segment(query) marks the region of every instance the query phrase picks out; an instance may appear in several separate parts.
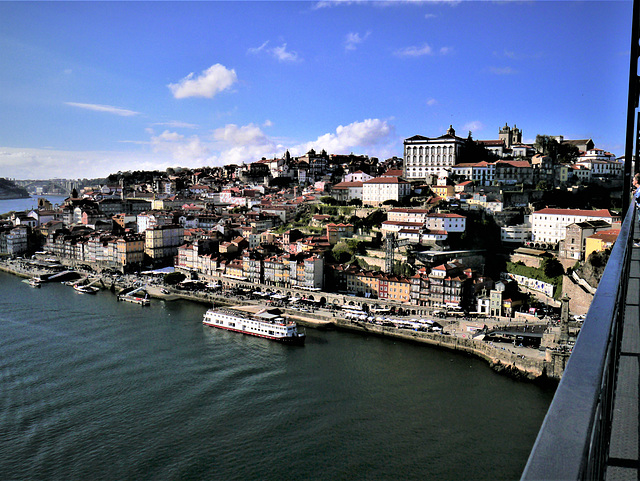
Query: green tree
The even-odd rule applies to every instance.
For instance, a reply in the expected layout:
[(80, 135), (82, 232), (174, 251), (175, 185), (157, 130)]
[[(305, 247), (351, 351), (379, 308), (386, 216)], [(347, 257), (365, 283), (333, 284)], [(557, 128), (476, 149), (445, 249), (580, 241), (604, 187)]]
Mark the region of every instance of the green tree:
[(332, 197), (330, 196), (324, 196), (320, 197), (320, 202), (333, 206), (338, 205), (340, 202)]
[(346, 243), (340, 242), (333, 247), (332, 252), (333, 257), (338, 264), (344, 264), (348, 263), (352, 260), (353, 256), (353, 252)]
[(541, 268), (546, 276), (549, 278), (553, 278), (561, 276), (564, 274), (564, 269), (562, 265), (558, 259), (554, 257), (545, 257), (541, 263)]
[(487, 149), (484, 145), (479, 143), (472, 138), (472, 133), (470, 131), (458, 154), (457, 163), (474, 163), (484, 161), (492, 162), (496, 159), (496, 155), (491, 151)]
[(554, 138), (547, 135), (542, 135), (538, 134), (536, 138), (534, 146), (538, 152), (548, 156), (556, 163), (572, 163), (579, 155), (579, 150), (575, 145), (565, 142), (559, 142)]
[(184, 274), (180, 272), (175, 272), (171, 273), (165, 274), (164, 278), (164, 282), (169, 285), (175, 285), (181, 282), (186, 278), (185, 274)]

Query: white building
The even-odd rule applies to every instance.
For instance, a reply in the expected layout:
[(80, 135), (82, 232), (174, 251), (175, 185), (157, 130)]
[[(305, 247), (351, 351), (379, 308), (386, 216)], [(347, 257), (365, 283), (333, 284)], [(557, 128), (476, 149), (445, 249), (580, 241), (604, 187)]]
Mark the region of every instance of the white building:
[(387, 177), (383, 176), (374, 178), (364, 182), (363, 187), (362, 199), (363, 205), (379, 206), (388, 200), (400, 201), (411, 193), (411, 185), (406, 181), (399, 177)]
[(173, 215), (167, 212), (157, 211), (155, 212), (146, 212), (139, 214), (136, 218), (137, 228), (137, 232), (141, 233), (148, 229), (153, 227), (167, 225), (173, 223)]
[(373, 178), (374, 177), (360, 170), (355, 172), (344, 175), (343, 181), (346, 182), (365, 182)]
[(602, 220), (611, 224), (621, 219), (611, 214), (607, 209), (593, 210), (547, 208), (534, 212), (531, 216), (531, 223), (532, 241), (554, 245), (565, 239), (566, 233), (566, 227), (571, 224), (594, 220)]
[(430, 211), (425, 209), (413, 208), (392, 208), (387, 213), (387, 221), (393, 221), (419, 223), (425, 224)]
[(363, 181), (345, 181), (334, 185), (331, 190), (331, 194), (333, 198), (339, 201), (343, 201), (347, 202), (356, 199), (363, 199)]
[(450, 126), (445, 135), (435, 138), (430, 138), (418, 135), (409, 138), (404, 141), (404, 150), (403, 177), (409, 180), (420, 179), (427, 179), (428, 176), (434, 175), (438, 175), (443, 168), (448, 169), (455, 165), (461, 148), (465, 140), (455, 135), (455, 130)]
[(459, 180), (463, 179), (472, 181), (477, 185), (492, 185), (495, 178), (496, 170), (496, 163), (483, 161), (482, 162), (457, 164), (451, 168), (451, 173), (459, 177)]
[(524, 244), (530, 240), (531, 236), (532, 228), (530, 224), (522, 224), (518, 225), (501, 227), (501, 240), (503, 243), (507, 243)]

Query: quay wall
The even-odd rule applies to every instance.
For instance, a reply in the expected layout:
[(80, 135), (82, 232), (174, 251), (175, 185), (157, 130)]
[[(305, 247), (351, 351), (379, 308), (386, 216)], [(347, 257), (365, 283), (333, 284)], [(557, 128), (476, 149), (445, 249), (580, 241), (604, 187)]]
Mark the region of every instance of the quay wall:
[(550, 366), (547, 361), (523, 357), (501, 348), (496, 347), (482, 341), (478, 340), (434, 333), (416, 331), (365, 323), (355, 323), (345, 319), (334, 319), (334, 323), (337, 328), (370, 333), (372, 334), (428, 344), (442, 348), (464, 352), (478, 357), (488, 362), (494, 370), (506, 372), (517, 377), (522, 377), (533, 380), (546, 377), (558, 380), (561, 376), (562, 372)]

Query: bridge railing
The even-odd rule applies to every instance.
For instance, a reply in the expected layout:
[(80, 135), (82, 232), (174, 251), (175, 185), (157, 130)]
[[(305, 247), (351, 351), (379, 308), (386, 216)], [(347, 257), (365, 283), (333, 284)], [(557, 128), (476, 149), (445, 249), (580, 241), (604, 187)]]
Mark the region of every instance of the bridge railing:
[(603, 479), (610, 434), (615, 379), (628, 283), (635, 214), (635, 203), (630, 204), (617, 240), (612, 249), (610, 257), (575, 345), (522, 475), (522, 480), (560, 479), (567, 480)]

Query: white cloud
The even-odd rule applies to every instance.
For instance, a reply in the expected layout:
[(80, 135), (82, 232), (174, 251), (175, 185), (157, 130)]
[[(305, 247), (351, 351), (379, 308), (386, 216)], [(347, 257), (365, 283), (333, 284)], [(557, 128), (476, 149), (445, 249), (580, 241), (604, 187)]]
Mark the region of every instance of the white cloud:
[(190, 164), (196, 161), (204, 161), (210, 155), (210, 151), (202, 142), (200, 138), (196, 135), (187, 138), (183, 135), (165, 130), (161, 135), (151, 137), (151, 145), (154, 153), (163, 152), (171, 154), (172, 158), (176, 161)]
[(5, 176), (18, 179), (77, 178), (94, 178), (105, 177), (114, 172), (132, 170), (162, 170), (170, 166), (175, 166), (175, 160), (170, 157), (164, 158), (156, 154), (142, 152), (116, 151), (70, 151), (24, 148), (18, 148), (0, 147), (0, 165)]
[(297, 52), (290, 52), (286, 50), (287, 45), (285, 42), (282, 46), (273, 48), (272, 51), (273, 55), (281, 62), (296, 62), (300, 60), (298, 56)]
[(193, 168), (206, 165), (213, 166), (233, 163), (237, 164), (253, 162), (261, 158), (282, 155), (287, 148), (295, 155), (300, 155), (313, 148), (319, 151), (323, 149), (330, 153), (347, 153), (356, 151), (384, 158), (398, 153), (394, 127), (385, 120), (367, 119), (336, 128), (335, 132), (321, 135), (314, 141), (303, 143), (292, 141), (280, 142), (266, 135), (258, 125), (252, 124), (241, 126), (230, 124), (213, 131), (213, 136), (206, 138), (197, 135), (187, 136), (169, 129), (157, 134), (150, 127), (144, 130), (149, 136), (149, 141), (119, 141), (121, 145), (131, 145), (131, 151), (86, 151), (82, 152), (0, 147), (0, 167), (4, 176), (20, 179), (37, 178), (89, 178), (104, 177), (117, 171), (140, 170), (159, 170), (179, 166)]
[(187, 123), (188, 122), (174, 121), (170, 121), (168, 122), (158, 122), (151, 125), (153, 125), (170, 127), (171, 128), (181, 128), (196, 129), (199, 127), (195, 124)]
[[(435, 53), (432, 47), (425, 43), (421, 46), (411, 46), (396, 50), (394, 53), (396, 56), (403, 57), (418, 57), (428, 55), (432, 55)], [(453, 52), (453, 48), (447, 46), (439, 48), (437, 52), (441, 55), (447, 55)]]
[(255, 54), (257, 54), (263, 51), (265, 51), (269, 42), (267, 39), (260, 47), (253, 48), (249, 48), (248, 51), (248, 53)]
[(483, 123), (479, 121), (472, 121), (467, 123), (463, 126), (463, 130), (471, 131), (475, 136), (475, 132), (482, 131), (485, 127)]
[(359, 44), (363, 43), (369, 36), (371, 32), (368, 32), (362, 36), (356, 32), (351, 32), (347, 34), (345, 41), (345, 50), (355, 50)]
[(438, 103), (436, 99), (432, 98), (428, 98), (426, 102), (427, 106), (433, 106), (437, 104)]
[(427, 55), (432, 55), (433, 51), (429, 45), (425, 43), (421, 46), (411, 46), (400, 49), (394, 52), (396, 56), (403, 57), (417, 57)]
[(177, 83), (168, 85), (175, 98), (199, 97), (212, 98), (217, 94), (228, 89), (238, 81), (236, 73), (234, 69), (230, 70), (220, 64), (215, 64), (210, 67), (199, 76), (194, 79), (194, 73), (191, 73)]
[(367, 119), (361, 122), (354, 122), (346, 126), (338, 126), (335, 133), (328, 133), (321, 136), (316, 140), (297, 146), (291, 148), (292, 152), (300, 153), (304, 153), (312, 148), (318, 151), (323, 149), (332, 153), (344, 153), (351, 152), (354, 147), (366, 147), (379, 146), (389, 142), (394, 131), (394, 127), (390, 125), (385, 121), (378, 119)]
[(237, 147), (240, 146), (257, 146), (272, 145), (272, 143), (257, 125), (251, 124), (239, 127), (234, 124), (229, 124), (224, 127), (217, 129), (213, 132), (213, 138), (229, 146)]
[(408, 5), (415, 5), (419, 6), (427, 4), (444, 4), (452, 6), (457, 6), (461, 0), (323, 0), (315, 3), (313, 8), (316, 9), (327, 8), (337, 6), (364, 5), (370, 5), (376, 7), (392, 7)]
[(101, 112), (105, 112), (121, 116), (132, 116), (139, 115), (139, 112), (134, 111), (111, 106), (107, 105), (93, 104), (80, 103), (72, 102), (66, 102), (66, 106), (67, 105), (84, 109)]
[(489, 72), (496, 75), (509, 75), (514, 74), (517, 72), (515, 70), (510, 67), (500, 67), (502, 68), (496, 67), (489, 67)]
[(297, 52), (291, 51), (287, 51), (287, 44), (283, 43), (281, 46), (277, 47), (268, 48), (268, 40), (258, 47), (248, 49), (247, 52), (248, 53), (256, 55), (263, 52), (275, 58), (281, 62), (295, 62), (302, 61)]
[(430, 13), (426, 14), (425, 15), (425, 19), (427, 19), (436, 18), (437, 16), (437, 15)]

